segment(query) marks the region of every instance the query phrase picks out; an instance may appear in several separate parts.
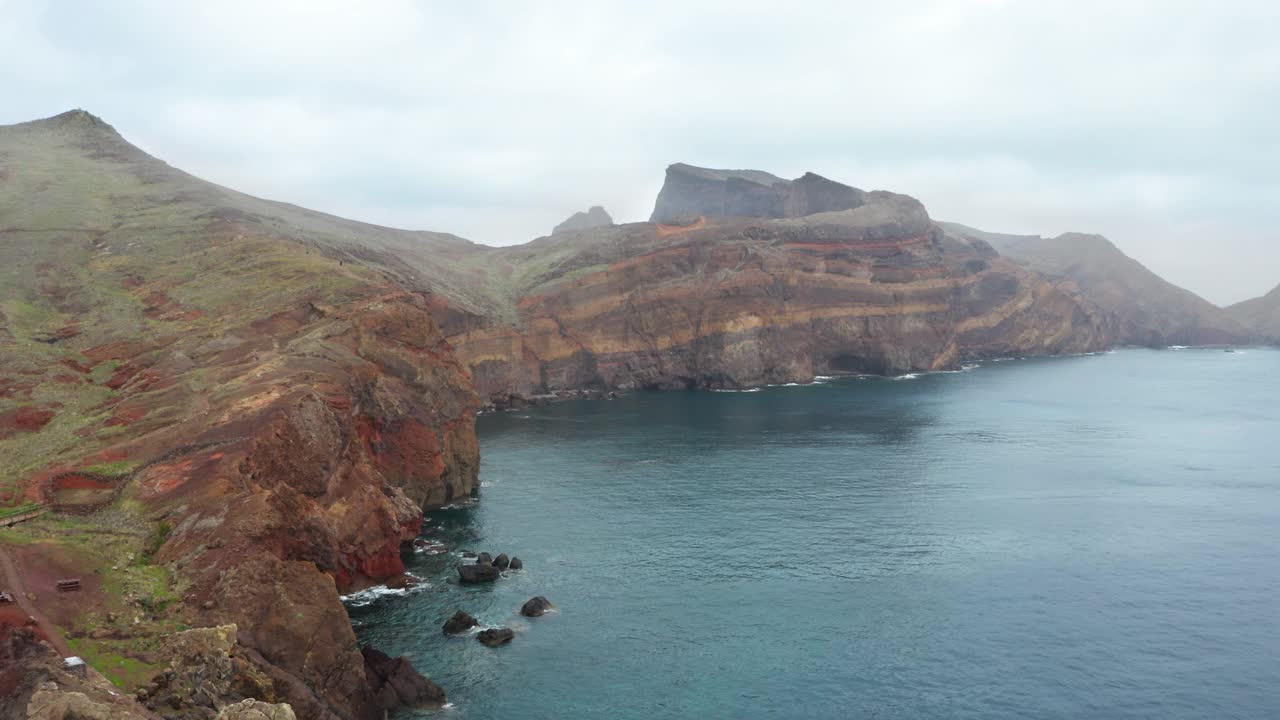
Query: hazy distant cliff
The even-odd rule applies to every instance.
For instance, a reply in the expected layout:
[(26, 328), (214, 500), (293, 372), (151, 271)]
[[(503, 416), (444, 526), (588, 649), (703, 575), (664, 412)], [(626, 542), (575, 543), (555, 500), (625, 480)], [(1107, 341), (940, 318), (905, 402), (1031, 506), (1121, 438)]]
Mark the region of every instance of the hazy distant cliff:
[(1263, 296), (1232, 305), (1226, 308), (1226, 312), (1232, 317), (1257, 333), (1261, 339), (1274, 343), (1280, 343), (1280, 286)]
[(1046, 276), (1064, 290), (1099, 308), (1114, 320), (1116, 343), (1152, 346), (1248, 343), (1256, 333), (1228, 313), (1191, 292), (1167, 282), (1127, 255), (1103, 236), (1070, 232), (1054, 238), (989, 233), (952, 223), (942, 223), (949, 231), (959, 235), (988, 241), (1002, 254)]

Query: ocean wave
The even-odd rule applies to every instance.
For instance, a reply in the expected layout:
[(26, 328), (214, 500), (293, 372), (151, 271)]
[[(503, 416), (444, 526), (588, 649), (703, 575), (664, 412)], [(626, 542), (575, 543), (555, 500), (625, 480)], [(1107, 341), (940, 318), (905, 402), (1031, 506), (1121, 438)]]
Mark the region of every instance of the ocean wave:
[(920, 373), (908, 373), (901, 375), (896, 376), (892, 376), (888, 379), (897, 380), (912, 380), (916, 379), (920, 377)]
[(395, 589), (389, 588), (384, 585), (374, 586), (339, 598), (343, 604), (353, 608), (364, 607), (386, 596), (401, 596), (424, 590), (428, 587), (428, 583), (420, 579), (413, 588)]
[(755, 388), (739, 389), (711, 389), (710, 392), (731, 393), (751, 393), (758, 392), (762, 389), (756, 386)]
[(1166, 348), (1172, 350), (1183, 350), (1188, 349), (1188, 346), (1182, 345), (1171, 345)]

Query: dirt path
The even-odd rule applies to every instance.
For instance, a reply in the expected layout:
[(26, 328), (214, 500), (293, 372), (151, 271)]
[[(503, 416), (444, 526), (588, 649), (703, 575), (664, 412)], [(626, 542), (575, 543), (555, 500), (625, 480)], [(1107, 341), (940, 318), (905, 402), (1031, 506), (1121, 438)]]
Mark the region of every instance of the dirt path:
[(12, 594), (17, 605), (28, 615), (36, 619), (39, 628), (48, 637), (51, 644), (64, 658), (72, 655), (71, 651), (58, 631), (27, 597), (25, 585), (21, 582), (21, 577), (9, 554), (4, 548), (0, 546), (0, 576), (3, 582), (3, 587)]

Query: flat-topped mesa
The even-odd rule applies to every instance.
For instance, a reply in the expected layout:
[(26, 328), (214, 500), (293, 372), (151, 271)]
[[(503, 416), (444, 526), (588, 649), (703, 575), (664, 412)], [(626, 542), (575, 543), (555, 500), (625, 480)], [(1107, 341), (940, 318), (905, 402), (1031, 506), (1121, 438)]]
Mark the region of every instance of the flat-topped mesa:
[(614, 224), (613, 220), (603, 207), (597, 205), (584, 212), (577, 212), (561, 223), (555, 226), (552, 232), (553, 235), (605, 226), (610, 226)]
[(681, 163), (668, 166), (664, 183), (650, 221), (665, 223), (696, 216), (723, 217), (793, 218), (818, 213), (855, 209), (865, 204), (871, 194), (810, 172), (795, 180), (786, 180), (765, 172), (754, 170), (724, 170), (701, 168)]

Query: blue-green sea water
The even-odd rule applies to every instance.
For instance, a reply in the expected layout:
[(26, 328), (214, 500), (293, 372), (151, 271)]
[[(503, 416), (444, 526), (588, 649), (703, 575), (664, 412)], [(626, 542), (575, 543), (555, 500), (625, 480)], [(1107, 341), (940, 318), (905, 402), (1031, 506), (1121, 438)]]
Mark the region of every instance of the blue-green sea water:
[[(1173, 718), (1280, 718), (1280, 350), (1220, 350), (1127, 350), (1092, 356), (988, 363), (968, 371), (898, 379), (850, 378), (743, 393), (635, 393), (614, 401), (578, 401), (481, 417), (482, 491), (474, 504), (430, 513), (424, 536), (445, 543), (447, 555), (405, 554), (409, 568), (429, 582), (411, 593), (356, 597), (348, 603), (361, 640), (403, 655), (447, 690), (452, 704), (436, 716), (462, 720), (720, 718)], [(453, 567), (462, 549), (519, 555), (526, 567), (490, 586), (459, 587)], [(439, 626), (455, 609), (465, 609), (487, 626), (511, 625), (518, 633), (511, 645), (489, 650), (471, 636), (444, 637)], [(519, 605), (533, 595), (547, 595), (559, 612), (532, 621), (518, 617)]]

